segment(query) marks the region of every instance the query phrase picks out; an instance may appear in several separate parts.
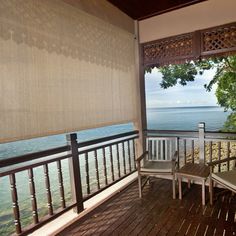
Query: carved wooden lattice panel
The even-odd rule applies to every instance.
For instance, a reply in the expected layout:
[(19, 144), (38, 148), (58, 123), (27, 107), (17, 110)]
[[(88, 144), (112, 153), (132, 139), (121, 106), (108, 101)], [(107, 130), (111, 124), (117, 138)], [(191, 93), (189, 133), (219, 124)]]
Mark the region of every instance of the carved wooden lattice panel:
[(161, 40), (157, 40), (157, 41), (151, 43), (145, 44), (143, 48), (144, 64), (152, 64), (158, 62), (158, 65), (169, 63), (176, 61), (190, 59), (193, 57), (193, 35), (191, 32), (190, 34), (186, 34), (175, 37), (172, 37)]
[(201, 35), (202, 39), (202, 50), (201, 55), (215, 54), (217, 53), (235, 50), (236, 48), (236, 24), (231, 24), (229, 25), (228, 25), (217, 27), (202, 31)]
[(236, 22), (233, 23), (206, 29), (172, 37), (161, 39), (143, 44), (143, 62), (144, 66), (159, 66), (171, 64), (177, 64), (184, 63), (190, 60), (200, 59), (202, 57), (208, 57), (216, 55), (224, 55), (235, 54), (236, 50)]

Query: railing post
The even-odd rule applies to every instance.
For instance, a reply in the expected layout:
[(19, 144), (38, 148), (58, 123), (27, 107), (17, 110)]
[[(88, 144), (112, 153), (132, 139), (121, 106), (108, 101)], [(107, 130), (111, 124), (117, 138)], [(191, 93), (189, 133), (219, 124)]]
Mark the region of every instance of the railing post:
[(201, 163), (205, 163), (205, 124), (204, 122), (200, 122), (198, 125), (199, 133), (199, 162)]
[(69, 160), (70, 182), (71, 181), (72, 200), (76, 203), (76, 208), (73, 210), (78, 213), (83, 211), (84, 209), (83, 203), (82, 188), (81, 179), (80, 168), (80, 164), (79, 160), (78, 151), (77, 134), (75, 133), (71, 134), (69, 134), (66, 136), (68, 144), (70, 147), (70, 151), (72, 156)]

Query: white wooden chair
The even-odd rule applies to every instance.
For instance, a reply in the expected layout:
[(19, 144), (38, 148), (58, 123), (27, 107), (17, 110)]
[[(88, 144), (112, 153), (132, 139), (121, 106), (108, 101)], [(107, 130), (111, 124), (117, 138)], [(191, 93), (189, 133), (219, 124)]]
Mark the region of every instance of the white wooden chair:
[[(175, 171), (178, 166), (179, 162), (178, 155), (178, 138), (172, 137), (167, 137), (163, 138), (157, 137), (147, 137), (147, 150), (136, 160), (137, 164), (138, 175), (139, 193), (139, 197), (142, 198), (142, 189), (149, 179), (151, 177), (157, 177), (162, 178), (160, 177), (168, 175), (172, 177), (173, 196), (174, 200), (176, 198), (175, 179)], [(142, 175), (147, 177), (142, 185)]]
[[(226, 158), (221, 160), (213, 161), (208, 163), (210, 167), (210, 203), (212, 206), (213, 202), (213, 187), (216, 183), (227, 189), (231, 190), (232, 192), (236, 193), (236, 167), (235, 165), (236, 157), (229, 157), (231, 158)], [(233, 167), (226, 171), (220, 172), (214, 172), (214, 167), (217, 165), (229, 162), (232, 161), (233, 161), (234, 164), (232, 165)]]

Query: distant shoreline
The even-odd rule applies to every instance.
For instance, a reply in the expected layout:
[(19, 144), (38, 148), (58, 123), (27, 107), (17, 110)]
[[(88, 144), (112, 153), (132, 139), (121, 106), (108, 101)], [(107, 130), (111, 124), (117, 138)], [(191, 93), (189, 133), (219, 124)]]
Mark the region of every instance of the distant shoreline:
[(224, 109), (222, 107), (218, 106), (186, 106), (182, 107), (182, 106), (180, 107), (157, 107), (147, 108), (147, 110), (158, 109), (182, 109), (197, 108), (220, 108)]

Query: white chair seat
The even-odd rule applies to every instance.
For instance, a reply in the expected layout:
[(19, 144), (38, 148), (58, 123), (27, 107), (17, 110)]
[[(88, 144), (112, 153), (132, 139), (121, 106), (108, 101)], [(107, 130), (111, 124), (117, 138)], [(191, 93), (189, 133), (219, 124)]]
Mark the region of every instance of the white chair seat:
[(141, 167), (141, 172), (150, 172), (163, 173), (167, 172), (172, 173), (172, 165), (173, 165), (172, 161), (148, 161), (144, 164), (145, 165)]
[(212, 173), (212, 179), (218, 182), (223, 185), (228, 186), (232, 189), (235, 189), (236, 191), (236, 170), (233, 170), (229, 171), (216, 173)]

